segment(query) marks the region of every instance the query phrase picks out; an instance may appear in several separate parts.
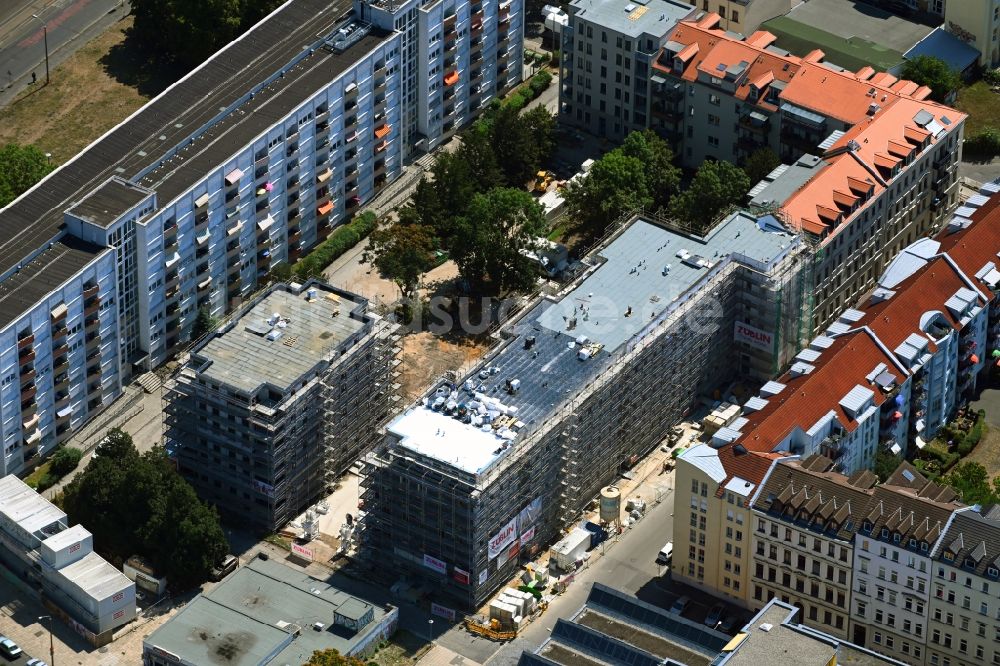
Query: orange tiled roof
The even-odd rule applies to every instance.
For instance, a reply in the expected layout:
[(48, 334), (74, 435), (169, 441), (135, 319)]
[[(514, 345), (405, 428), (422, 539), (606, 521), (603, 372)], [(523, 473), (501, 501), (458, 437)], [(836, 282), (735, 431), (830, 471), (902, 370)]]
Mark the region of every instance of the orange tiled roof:
[[(942, 232), (938, 239), (941, 243), (941, 252), (946, 252), (967, 277), (974, 280), (977, 273), (989, 262), (1000, 264), (996, 251), (1000, 246), (1000, 195), (995, 195), (972, 215), (973, 224), (966, 229), (954, 233)], [(978, 288), (992, 298), (994, 293), (977, 280), (976, 284)]]

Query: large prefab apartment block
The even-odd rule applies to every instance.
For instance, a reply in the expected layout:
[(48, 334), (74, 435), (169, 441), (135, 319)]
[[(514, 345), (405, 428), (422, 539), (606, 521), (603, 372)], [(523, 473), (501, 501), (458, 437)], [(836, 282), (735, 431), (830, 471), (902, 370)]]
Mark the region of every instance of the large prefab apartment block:
[(0, 212), (0, 443), (0, 473), (22, 473), (113, 401), (129, 379), (174, 357), (189, 342), (199, 310), (218, 317), (233, 311), (260, 288), (275, 265), (293, 263), (387, 188), (401, 174), (404, 158), (434, 146), (520, 78), (521, 0), (437, 4), (413, 10), (436, 31), (431, 37), (367, 6), (321, 0), (289, 0), (242, 36), (148, 103)]
[(241, 523), (263, 531), (276, 531), (328, 491), (336, 477), (373, 444), (391, 406), (391, 381), (396, 326), (369, 312), (364, 299), (313, 281), (303, 285), (276, 285), (254, 300), (226, 325), (197, 344), (185, 366), (165, 385), (167, 449), (202, 498), (216, 505), (223, 514), (238, 517)]
[[(561, 293), (541, 297), (500, 334), (501, 344), (468, 376), (440, 384), (388, 425), (384, 444), (368, 457), (364, 475), (362, 541), (385, 565), (430, 579), (438, 591), (466, 609), (476, 607), (514, 576), (522, 559), (549, 545), (562, 527), (574, 520), (602, 487), (654, 447), (689, 410), (695, 397), (742, 373), (755, 374), (782, 362), (798, 347), (799, 319), (806, 247), (769, 216), (757, 218), (739, 212), (703, 238), (694, 238), (643, 218), (632, 220), (587, 262), (582, 274)], [(743, 300), (747, 280), (755, 284), (752, 303)]]

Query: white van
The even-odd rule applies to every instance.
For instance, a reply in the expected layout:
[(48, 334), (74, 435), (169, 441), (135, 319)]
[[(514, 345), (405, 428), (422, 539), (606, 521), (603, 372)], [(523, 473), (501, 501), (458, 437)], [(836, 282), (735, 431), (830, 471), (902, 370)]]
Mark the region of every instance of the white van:
[(673, 542), (667, 542), (664, 547), (660, 550), (656, 559), (656, 563), (660, 565), (667, 566), (671, 564), (672, 560)]

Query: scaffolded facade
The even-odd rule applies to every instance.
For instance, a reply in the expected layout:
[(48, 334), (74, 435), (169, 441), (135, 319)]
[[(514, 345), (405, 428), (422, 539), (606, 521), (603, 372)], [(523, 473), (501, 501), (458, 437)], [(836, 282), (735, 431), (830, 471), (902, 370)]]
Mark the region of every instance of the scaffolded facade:
[(274, 532), (331, 490), (336, 476), (374, 445), (379, 424), (390, 414), (395, 324), (367, 311), (367, 300), (313, 281), (304, 286), (276, 285), (243, 308), (234, 319), (197, 344), (185, 366), (164, 386), (167, 449), (202, 498), (216, 505), (222, 514), (261, 531)]
[[(515, 576), (522, 562), (553, 542), (564, 527), (574, 522), (603, 486), (612, 481), (660, 443), (672, 427), (688, 413), (699, 396), (724, 386), (754, 366), (741, 367), (743, 342), (733, 336), (739, 318), (754, 327), (781, 312), (792, 331), (801, 319), (788, 313), (804, 307), (802, 272), (809, 266), (808, 248), (793, 241), (767, 248), (767, 258), (733, 254), (713, 262), (689, 255), (684, 262), (697, 268), (681, 290), (657, 308), (607, 352), (579, 333), (576, 301), (599, 298), (615, 262), (636, 262), (641, 274), (650, 262), (631, 250), (657, 243), (670, 251), (691, 240), (645, 220), (634, 220), (589, 259), (594, 267), (554, 299), (543, 296), (526, 309), (525, 314), (501, 332), (502, 343), (462, 382), (441, 384), (389, 426), (385, 442), (367, 457), (362, 486), (362, 542), (380, 562), (391, 562), (408, 575), (431, 578), (436, 589), (464, 608), (476, 608)], [(426, 410), (440, 410), (460, 416), (462, 408), (486, 402), (505, 415), (493, 423), (503, 423), (495, 455), (469, 464), (462, 451), (442, 453), (454, 419), (441, 413), (430, 417)], [(619, 272), (629, 286), (615, 295), (627, 317), (641, 317), (639, 300), (659, 301), (661, 295), (643, 289), (678, 269), (661, 263), (642, 277), (627, 267)], [(744, 303), (745, 284), (759, 285), (752, 293), (767, 307)], [(655, 226), (630, 244), (624, 237), (645, 224)], [(566, 307), (565, 331), (550, 308)], [(415, 435), (410, 423), (426, 419), (429, 426)], [(767, 371), (788, 359), (778, 358), (763, 361)], [(471, 448), (477, 432), (469, 431), (462, 447)], [(776, 340), (771, 348), (780, 355), (784, 348)], [(747, 318), (753, 307), (761, 317)], [(583, 307), (584, 317), (597, 315)], [(456, 412), (441, 400), (458, 405)]]

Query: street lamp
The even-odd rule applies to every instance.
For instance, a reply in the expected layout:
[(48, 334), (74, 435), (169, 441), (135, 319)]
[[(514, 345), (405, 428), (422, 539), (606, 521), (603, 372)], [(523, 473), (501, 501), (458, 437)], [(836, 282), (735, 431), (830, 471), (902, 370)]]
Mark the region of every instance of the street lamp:
[(50, 77), (49, 72), (49, 55), (47, 43), (47, 24), (41, 20), (41, 19), (37, 14), (33, 14), (32, 18), (42, 22), (45, 54), (46, 74), (46, 85), (48, 85)]
[(43, 620), (48, 620), (48, 625), (50, 640), (50, 666), (55, 666), (54, 651), (54, 644), (52, 630), (52, 618), (49, 614), (45, 616), (39, 616), (38, 619), (39, 623)]
[(433, 629), (434, 619), (428, 619), (428, 640), (431, 644), (433, 641)]

